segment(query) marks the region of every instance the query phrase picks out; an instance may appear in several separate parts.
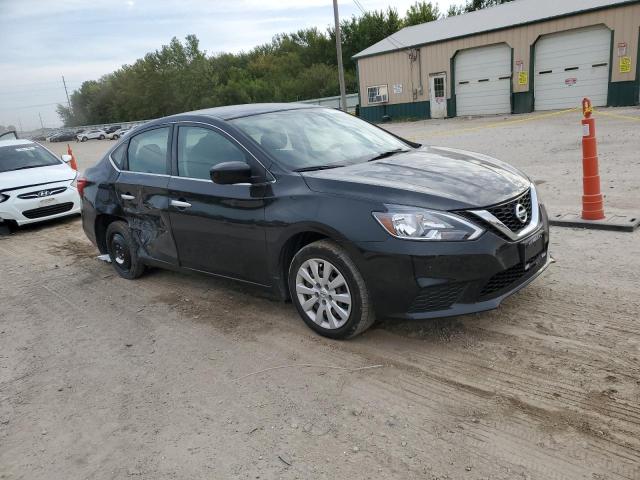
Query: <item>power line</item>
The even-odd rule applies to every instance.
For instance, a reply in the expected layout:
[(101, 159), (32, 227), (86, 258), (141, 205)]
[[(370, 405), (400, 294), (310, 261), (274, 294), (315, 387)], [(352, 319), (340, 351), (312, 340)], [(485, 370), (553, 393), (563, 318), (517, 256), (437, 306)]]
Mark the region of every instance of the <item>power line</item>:
[[(412, 48), (408, 46), (403, 44), (400, 40), (394, 39), (392, 37), (393, 34), (385, 38), (397, 48), (400, 49), (406, 49), (408, 50)], [(366, 15), (368, 13), (362, 5), (359, 0), (353, 0), (353, 3), (359, 8), (362, 13)]]

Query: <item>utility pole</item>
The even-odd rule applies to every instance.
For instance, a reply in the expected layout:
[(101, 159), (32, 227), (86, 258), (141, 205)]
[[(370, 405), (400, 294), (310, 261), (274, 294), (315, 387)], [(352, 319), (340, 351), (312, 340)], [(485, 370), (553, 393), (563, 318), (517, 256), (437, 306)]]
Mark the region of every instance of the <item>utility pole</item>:
[(71, 112), (71, 106), (70, 102), (67, 88), (65, 80), (64, 75), (62, 75), (62, 79), (64, 87), (67, 100), (68, 104), (69, 112)]
[(43, 130), (44, 130), (44, 126), (40, 112), (38, 113), (42, 129)]
[(333, 0), (334, 16), (335, 26), (336, 44), (340, 91), (341, 101), (341, 109), (346, 112), (347, 108), (345, 86), (343, 62), (342, 58), (341, 37), (341, 32), (340, 27), (338, 7), (337, 0)]

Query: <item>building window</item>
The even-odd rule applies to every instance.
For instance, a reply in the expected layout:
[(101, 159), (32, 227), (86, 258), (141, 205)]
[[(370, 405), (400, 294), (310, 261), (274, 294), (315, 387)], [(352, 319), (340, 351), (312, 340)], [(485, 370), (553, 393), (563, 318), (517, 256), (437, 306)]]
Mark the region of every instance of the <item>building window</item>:
[(434, 78), (433, 86), (434, 90), (434, 97), (437, 98), (441, 98), (445, 96), (444, 87), (444, 77), (438, 77)]
[(368, 104), (384, 103), (388, 101), (388, 85), (379, 85), (375, 86), (367, 87)]

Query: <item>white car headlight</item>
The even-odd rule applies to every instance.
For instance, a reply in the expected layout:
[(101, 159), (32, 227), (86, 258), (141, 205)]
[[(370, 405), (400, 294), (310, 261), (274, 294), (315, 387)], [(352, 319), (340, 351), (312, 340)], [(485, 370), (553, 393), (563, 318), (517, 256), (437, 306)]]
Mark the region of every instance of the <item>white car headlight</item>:
[(456, 241), (473, 240), (477, 238), (484, 232), (482, 228), (461, 217), (451, 213), (404, 206), (386, 205), (388, 212), (373, 212), (373, 216), (388, 233), (397, 238), (412, 240), (433, 241)]
[(9, 199), (10, 198), (9, 196), (4, 194), (0, 194), (0, 203), (2, 203)]

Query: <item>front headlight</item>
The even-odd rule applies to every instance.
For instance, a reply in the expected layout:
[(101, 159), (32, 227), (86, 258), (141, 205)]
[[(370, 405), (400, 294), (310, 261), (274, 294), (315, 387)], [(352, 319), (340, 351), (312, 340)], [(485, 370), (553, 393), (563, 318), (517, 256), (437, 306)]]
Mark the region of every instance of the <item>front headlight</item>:
[(8, 195), (2, 194), (0, 192), (0, 203), (2, 203), (9, 199), (10, 197)]
[(72, 187), (77, 188), (77, 185), (78, 173), (76, 172), (75, 176), (70, 185)]
[(388, 233), (397, 238), (413, 240), (434, 241), (456, 241), (473, 240), (479, 237), (485, 230), (455, 214), (412, 207), (392, 205), (386, 205), (388, 212), (373, 212), (373, 216)]

